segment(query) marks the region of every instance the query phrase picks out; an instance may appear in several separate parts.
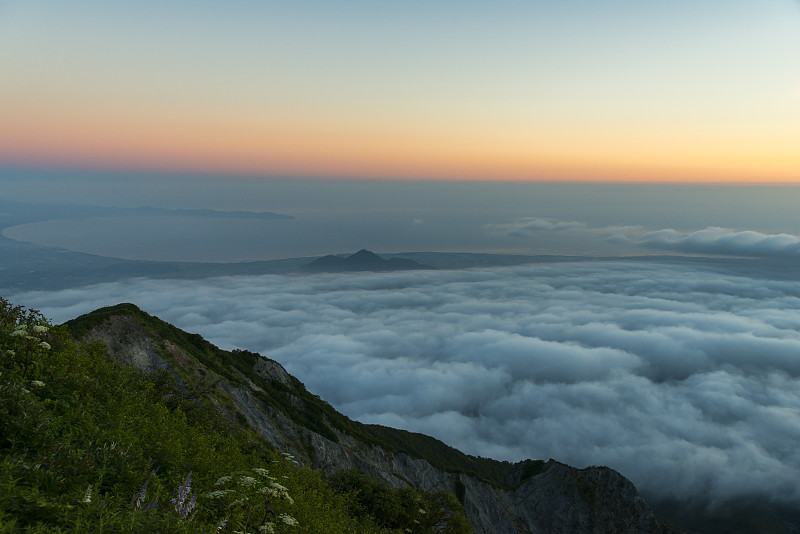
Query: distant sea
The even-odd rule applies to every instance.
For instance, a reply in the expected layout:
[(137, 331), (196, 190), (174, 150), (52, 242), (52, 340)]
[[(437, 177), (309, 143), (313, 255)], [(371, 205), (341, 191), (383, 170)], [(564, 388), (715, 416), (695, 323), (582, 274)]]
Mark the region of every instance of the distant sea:
[[(753, 186), (446, 182), (340, 181), (306, 179), (143, 174), (114, 172), (42, 171), (0, 169), (4, 200), (38, 203), (65, 202), (74, 204), (123, 207), (149, 206), (162, 208), (269, 211), (295, 217), (287, 220), (266, 220), (189, 217), (107, 217), (35, 222), (3, 230), (5, 237), (107, 256), (129, 259), (224, 262), (272, 259), (352, 252), (364, 248), (377, 252), (448, 251), (544, 254), (615, 255), (654, 253), (595, 231), (617, 227), (635, 227), (644, 232), (668, 229), (689, 233), (711, 227), (774, 234), (800, 234), (800, 188), (792, 186)], [(508, 225), (531, 218), (585, 231), (513, 231)]]

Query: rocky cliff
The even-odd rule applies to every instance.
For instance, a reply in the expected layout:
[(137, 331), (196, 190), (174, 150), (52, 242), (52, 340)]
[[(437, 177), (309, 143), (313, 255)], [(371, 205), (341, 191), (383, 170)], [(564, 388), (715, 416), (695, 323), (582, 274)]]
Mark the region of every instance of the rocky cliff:
[(148, 372), (167, 372), (175, 376), (189, 398), (215, 403), (223, 412), (253, 428), (275, 446), (329, 473), (354, 468), (374, 475), (397, 487), (409, 485), (428, 491), (446, 490), (456, 495), (463, 504), (476, 534), (564, 533), (664, 533), (675, 532), (659, 523), (632, 483), (608, 467), (574, 468), (551, 459), (545, 462), (529, 460), (513, 464), (468, 456), (430, 437), (374, 425), (365, 425), (349, 420), (309, 391), (277, 362), (246, 351), (222, 351), (196, 335), (188, 334), (143, 312), (131, 304), (98, 310), (67, 323), (76, 335), (84, 340), (101, 340), (108, 346), (109, 357)]

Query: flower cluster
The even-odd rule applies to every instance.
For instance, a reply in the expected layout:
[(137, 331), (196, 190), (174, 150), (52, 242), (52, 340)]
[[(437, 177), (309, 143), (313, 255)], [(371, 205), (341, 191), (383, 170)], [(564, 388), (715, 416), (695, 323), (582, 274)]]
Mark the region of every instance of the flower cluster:
[(262, 487), (259, 491), (263, 494), (276, 499), (282, 499), (287, 500), (290, 504), (294, 504), (293, 499), (289, 496), (287, 488), (281, 485), (273, 480), (266, 486)]
[(145, 482), (139, 492), (135, 493), (129, 505), (137, 509), (144, 508), (145, 511), (156, 509), (158, 506), (157, 500), (153, 500), (146, 505), (144, 505), (149, 479), (145, 481)]
[(20, 365), (23, 369), (22, 374), (22, 378), (26, 377), (31, 367), (35, 366), (37, 353), (45, 352), (51, 350), (51, 345), (42, 338), (48, 335), (49, 327), (42, 324), (31, 325), (22, 322), (18, 324), (13, 324), (13, 329), (8, 336), (7, 341), (13, 348), (7, 347), (2, 351), (5, 356), (10, 358), (12, 366)]
[(278, 517), (283, 523), (287, 525), (294, 526), (298, 525), (298, 521), (288, 514), (283, 513), (278, 516)]
[(217, 506), (226, 510), (227, 514), (224, 521), (217, 530), (221, 530), (226, 524), (236, 528), (235, 532), (249, 532), (254, 529), (261, 533), (275, 533), (281, 524), (285, 527), (298, 526), (297, 520), (287, 513), (279, 512), (279, 503), (295, 504), (287, 488), (276, 481), (267, 468), (257, 467), (251, 470), (238, 472), (219, 478), (214, 485), (220, 488), (206, 494), (206, 499), (218, 502)]
[(180, 516), (182, 520), (186, 520), (189, 515), (195, 507), (198, 492), (195, 491), (188, 502), (186, 500), (191, 491), (191, 473), (190, 471), (182, 485), (179, 486), (175, 491), (176, 496), (171, 499), (172, 504), (173, 503), (175, 512)]
[(251, 487), (255, 486), (257, 484), (257, 480), (255, 478), (248, 476), (243, 476), (239, 478), (238, 483), (240, 486)]
[(13, 337), (17, 337), (32, 341), (39, 342), (39, 346), (48, 350), (50, 349), (50, 345), (45, 342), (40, 342), (38, 335), (47, 333), (49, 329), (48, 327), (41, 325), (36, 325), (31, 329), (32, 333), (29, 332), (28, 324), (19, 324), (10, 335)]

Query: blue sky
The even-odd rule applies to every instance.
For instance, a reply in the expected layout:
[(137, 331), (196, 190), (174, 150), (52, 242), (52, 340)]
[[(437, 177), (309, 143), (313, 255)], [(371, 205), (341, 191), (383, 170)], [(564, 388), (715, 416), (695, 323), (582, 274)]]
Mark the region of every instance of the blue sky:
[(7, 80), (0, 89), (0, 163), (80, 167), (197, 170), (335, 177), (634, 181), (797, 181), (796, 139), (800, 136), (800, 76), (794, 60), (800, 53), (800, 10), (796, 1), (613, 2), (338, 2), (154, 3), (49, 2), (45, 1), (0, 3), (0, 65)]

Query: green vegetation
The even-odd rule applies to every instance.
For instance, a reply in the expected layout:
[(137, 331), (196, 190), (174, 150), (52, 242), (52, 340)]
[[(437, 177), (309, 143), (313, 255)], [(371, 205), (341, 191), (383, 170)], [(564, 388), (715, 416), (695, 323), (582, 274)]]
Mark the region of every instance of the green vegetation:
[(546, 468), (546, 462), (539, 460), (525, 460), (522, 467), (520, 477), (520, 483), (525, 481), (532, 477), (537, 475), (543, 472)]
[(444, 471), (469, 474), (497, 486), (502, 486), (505, 478), (512, 469), (512, 464), (488, 458), (469, 456), (430, 436), (377, 425), (369, 425), (353, 421), (335, 410), (329, 403), (310, 393), (300, 381), (292, 376), (290, 385), (265, 379), (254, 371), (255, 362), (263, 356), (244, 350), (225, 351), (208, 342), (196, 334), (189, 334), (170, 324), (148, 314), (132, 304), (121, 304), (100, 309), (66, 323), (77, 339), (93, 327), (114, 316), (127, 315), (135, 317), (145, 325), (154, 336), (178, 345), (205, 367), (234, 384), (243, 384), (242, 375), (259, 387), (253, 393), (259, 400), (277, 410), (293, 421), (333, 441), (338, 442), (337, 432), (348, 434), (367, 444), (379, 446), (389, 452), (407, 454), (412, 457), (424, 459)]
[(470, 531), (470, 524), (460, 504), (454, 495), (441, 491), (434, 493), (420, 493), (408, 487), (396, 489), (390, 487), (367, 474), (354, 470), (339, 472), (330, 479), (334, 486), (344, 492), (355, 494), (357, 506), (353, 510), (361, 517), (372, 515), (382, 527), (402, 529), (404, 525), (413, 524), (422, 529), (435, 531), (444, 534), (453, 534)]
[[(245, 426), (223, 416), (217, 405), (226, 406), (218, 390), (206, 396), (205, 382), (219, 376), (240, 384), (242, 375), (269, 387), (264, 402), (281, 399), (280, 409), (294, 415), (288, 395), (304, 389), (299, 383), (281, 388), (254, 373), (250, 354), (240, 351), (228, 354), (195, 335), (187, 334), (128, 305), (97, 312), (102, 318), (122, 313), (136, 314), (157, 337), (174, 342), (207, 368), (207, 372), (179, 370), (181, 385), (169, 371), (145, 374), (107, 359), (104, 345), (76, 341), (99, 317), (83, 318), (65, 327), (53, 326), (37, 312), (14, 306), (0, 297), (0, 533), (105, 532), (180, 532), (373, 533), (465, 533), (470, 531), (458, 503), (441, 494), (427, 494), (413, 489), (393, 490), (381, 483), (352, 477), (331, 482), (314, 469), (298, 465)], [(307, 392), (301, 399), (315, 408), (328, 405)], [(368, 496), (383, 495), (400, 505), (387, 507)], [(320, 412), (306, 408), (306, 419)], [(420, 515), (437, 520), (418, 519)]]

